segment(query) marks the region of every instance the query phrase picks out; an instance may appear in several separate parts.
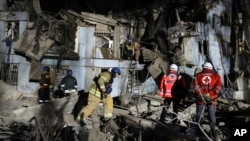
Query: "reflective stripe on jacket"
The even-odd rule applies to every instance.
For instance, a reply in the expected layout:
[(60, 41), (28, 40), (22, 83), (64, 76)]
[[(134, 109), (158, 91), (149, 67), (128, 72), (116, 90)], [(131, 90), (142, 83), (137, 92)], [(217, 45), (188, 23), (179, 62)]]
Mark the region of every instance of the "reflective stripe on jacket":
[(159, 95), (163, 98), (171, 98), (173, 97), (173, 93), (172, 89), (174, 85), (174, 84), (176, 81), (178, 76), (177, 73), (170, 71), (171, 72), (167, 75), (164, 75), (161, 80), (160, 87), (160, 93)]
[(64, 90), (70, 90), (75, 89), (76, 91), (77, 85), (77, 81), (75, 77), (70, 75), (66, 75), (61, 81), (61, 86), (63, 89)]
[(202, 95), (209, 94), (209, 97), (212, 99), (214, 99), (218, 97), (218, 93), (219, 93), (222, 87), (222, 84), (220, 76), (212, 71), (206, 70), (205, 71), (203, 70), (202, 72), (198, 73), (194, 82), (194, 87), (197, 95), (201, 94)]
[(101, 72), (99, 75), (97, 82), (101, 90), (101, 91), (99, 90), (95, 82), (92, 83), (89, 90), (89, 93), (94, 95), (98, 97), (101, 97), (101, 93), (105, 93), (106, 89), (105, 84), (106, 86), (107, 82), (108, 84), (111, 78), (111, 76), (110, 72)]
[(49, 89), (53, 88), (51, 81), (51, 78), (49, 73), (45, 73), (41, 75), (40, 82), (40, 86), (47, 87), (51, 88)]

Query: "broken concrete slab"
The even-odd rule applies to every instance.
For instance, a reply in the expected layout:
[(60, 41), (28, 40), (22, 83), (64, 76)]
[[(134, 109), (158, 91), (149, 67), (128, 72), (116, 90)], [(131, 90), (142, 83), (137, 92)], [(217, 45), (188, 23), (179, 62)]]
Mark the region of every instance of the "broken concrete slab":
[(25, 30), (21, 36), (17, 41), (18, 42), (14, 42), (13, 44), (13, 48), (17, 53), (21, 53), (25, 54), (25, 53), (32, 44), (37, 32), (37, 29), (31, 29), (29, 30)]
[(0, 104), (4, 101), (8, 99), (12, 99), (16, 100), (21, 96), (21, 92), (18, 91), (14, 89), (9, 85), (3, 81), (1, 79), (0, 82)]

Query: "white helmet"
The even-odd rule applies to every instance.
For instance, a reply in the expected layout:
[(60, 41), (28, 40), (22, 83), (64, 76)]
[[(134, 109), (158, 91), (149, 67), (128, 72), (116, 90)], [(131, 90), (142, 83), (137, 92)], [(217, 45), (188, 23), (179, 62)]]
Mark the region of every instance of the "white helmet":
[(204, 62), (203, 68), (209, 69), (212, 70), (213, 68), (212, 64), (208, 62), (206, 62), (205, 64)]
[(170, 66), (170, 70), (178, 71), (178, 66), (175, 64), (171, 64)]

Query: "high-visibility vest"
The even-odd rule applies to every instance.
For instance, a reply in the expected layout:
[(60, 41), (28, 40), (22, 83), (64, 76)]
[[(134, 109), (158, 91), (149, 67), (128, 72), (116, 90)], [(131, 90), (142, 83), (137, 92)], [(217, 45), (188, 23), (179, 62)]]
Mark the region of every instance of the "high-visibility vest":
[(209, 94), (209, 96), (213, 99), (218, 97), (218, 95), (222, 88), (222, 82), (220, 77), (217, 73), (213, 73), (212, 71), (207, 70), (200, 73), (198, 73), (194, 82), (195, 89), (197, 94)]
[(178, 75), (175, 73), (169, 73), (168, 75), (164, 75), (162, 78), (160, 85), (160, 91), (159, 95), (163, 98), (172, 98), (173, 96), (173, 87), (175, 83), (178, 78)]

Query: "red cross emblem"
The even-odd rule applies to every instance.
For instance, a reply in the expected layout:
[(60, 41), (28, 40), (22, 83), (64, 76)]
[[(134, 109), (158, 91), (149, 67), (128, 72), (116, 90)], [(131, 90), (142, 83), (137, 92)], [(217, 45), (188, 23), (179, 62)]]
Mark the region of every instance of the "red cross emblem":
[(176, 75), (174, 74), (169, 74), (169, 79), (172, 80), (176, 80)]
[(205, 84), (206, 84), (206, 85), (211, 83), (211, 77), (209, 76), (204, 76), (202, 79), (202, 83)]

